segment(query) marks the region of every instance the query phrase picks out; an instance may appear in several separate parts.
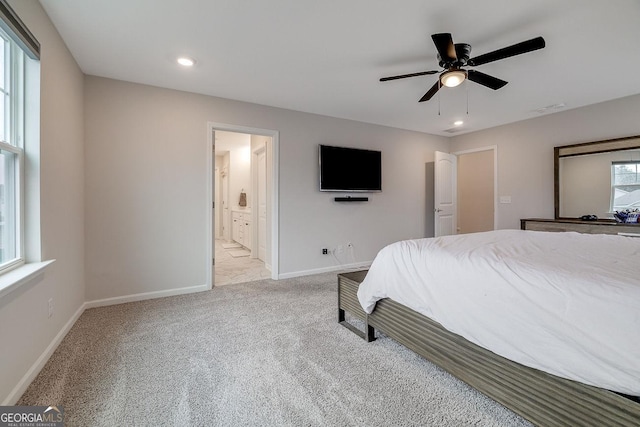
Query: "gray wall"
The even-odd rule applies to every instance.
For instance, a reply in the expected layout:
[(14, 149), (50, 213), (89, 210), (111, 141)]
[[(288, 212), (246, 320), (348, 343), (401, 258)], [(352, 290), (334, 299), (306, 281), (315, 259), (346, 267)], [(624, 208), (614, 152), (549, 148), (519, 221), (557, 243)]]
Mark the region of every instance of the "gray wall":
[[(346, 250), (339, 258), (341, 264), (371, 261), (379, 249), (395, 240), (425, 236), (425, 162), (432, 161), (434, 150), (448, 151), (449, 145), (446, 138), (374, 125), (89, 76), (85, 80), (86, 149), (86, 227), (87, 241), (86, 264), (87, 300), (96, 300), (203, 285), (205, 281), (206, 245), (206, 185), (207, 121), (279, 131), (279, 271), (281, 276), (301, 275), (339, 266), (335, 258), (321, 254), (321, 248), (353, 243), (353, 254)], [(382, 150), (383, 192), (369, 195), (368, 203), (335, 203), (335, 193), (320, 193), (318, 186), (318, 143)]]
[[(11, 5), (41, 43), (41, 144), (40, 155), (41, 177), (40, 190), (42, 259), (56, 259), (41, 277), (23, 285), (0, 299), (0, 392), (0, 401), (12, 405), (37, 372), (33, 367), (42, 367), (48, 358), (40, 356), (49, 354), (56, 347), (49, 345), (62, 338), (79, 313), (85, 299), (84, 276), (84, 176), (83, 153), (83, 75), (53, 26), (37, 1), (10, 1)], [(47, 315), (48, 298), (54, 298), (54, 314), (50, 319)]]

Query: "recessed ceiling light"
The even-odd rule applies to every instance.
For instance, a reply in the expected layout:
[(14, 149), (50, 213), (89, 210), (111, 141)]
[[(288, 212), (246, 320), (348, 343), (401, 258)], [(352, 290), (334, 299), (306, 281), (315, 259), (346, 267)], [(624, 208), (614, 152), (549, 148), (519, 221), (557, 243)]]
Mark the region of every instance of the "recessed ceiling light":
[(464, 122), (461, 120), (456, 120), (458, 121), (453, 122), (454, 126), (461, 126)]
[(190, 67), (194, 65), (195, 64), (195, 60), (191, 58), (187, 57), (179, 57), (177, 60), (177, 62), (181, 65), (186, 67)]

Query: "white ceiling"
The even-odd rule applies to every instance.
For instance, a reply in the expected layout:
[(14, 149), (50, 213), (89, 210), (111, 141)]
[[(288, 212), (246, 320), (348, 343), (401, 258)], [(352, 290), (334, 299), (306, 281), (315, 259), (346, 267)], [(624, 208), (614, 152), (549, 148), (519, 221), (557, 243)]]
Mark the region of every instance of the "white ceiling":
[[(84, 73), (94, 75), (342, 118), (443, 135), (457, 118), (465, 121), (460, 134), (539, 116), (537, 109), (564, 102), (569, 109), (640, 93), (640, 1), (636, 0), (396, 0), (116, 0), (40, 0)], [(455, 89), (444, 89), (429, 102), (417, 102), (436, 80), (434, 75), (381, 83), (380, 77), (435, 69), (439, 69), (431, 33), (451, 32), (455, 43), (471, 43), (472, 57), (538, 36), (545, 37), (547, 48), (474, 68), (510, 82), (497, 92), (469, 81)], [(199, 61), (193, 69), (183, 69), (174, 62), (178, 55), (190, 55)]]

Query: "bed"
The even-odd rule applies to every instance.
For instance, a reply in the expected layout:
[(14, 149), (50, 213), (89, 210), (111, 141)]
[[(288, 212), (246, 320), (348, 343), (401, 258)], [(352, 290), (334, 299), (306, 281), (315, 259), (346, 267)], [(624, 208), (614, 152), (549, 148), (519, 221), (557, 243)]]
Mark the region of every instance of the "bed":
[[(398, 242), (381, 250), (368, 271), (339, 275), (339, 321), (370, 342), (376, 329), (406, 346), (537, 425), (640, 425), (640, 338), (640, 239), (629, 237), (507, 230)], [(345, 311), (365, 322), (364, 331), (358, 331), (345, 321)]]

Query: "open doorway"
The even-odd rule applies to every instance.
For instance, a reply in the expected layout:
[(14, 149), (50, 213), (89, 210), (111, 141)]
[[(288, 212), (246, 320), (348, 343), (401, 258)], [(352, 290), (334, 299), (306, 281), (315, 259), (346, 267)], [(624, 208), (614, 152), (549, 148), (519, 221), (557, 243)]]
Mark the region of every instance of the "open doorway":
[(277, 252), (277, 156), (278, 133), (273, 131), (219, 124), (209, 123), (210, 156), (208, 160), (208, 178), (210, 201), (208, 208), (211, 242), (209, 252), (210, 267), (208, 273), (211, 285), (215, 286), (278, 277)]
[(457, 234), (463, 234), (494, 230), (497, 223), (496, 218), (496, 196), (497, 182), (496, 163), (497, 151), (495, 146), (454, 153), (457, 157), (457, 192), (458, 196), (457, 209)]
[(433, 175), (433, 182), (427, 179), (427, 184), (433, 186), (433, 235), (437, 237), (454, 234), (463, 234), (494, 230), (497, 224), (496, 196), (497, 192), (497, 146), (492, 146), (452, 153), (435, 152), (435, 160), (431, 168), (427, 167), (427, 172)]

